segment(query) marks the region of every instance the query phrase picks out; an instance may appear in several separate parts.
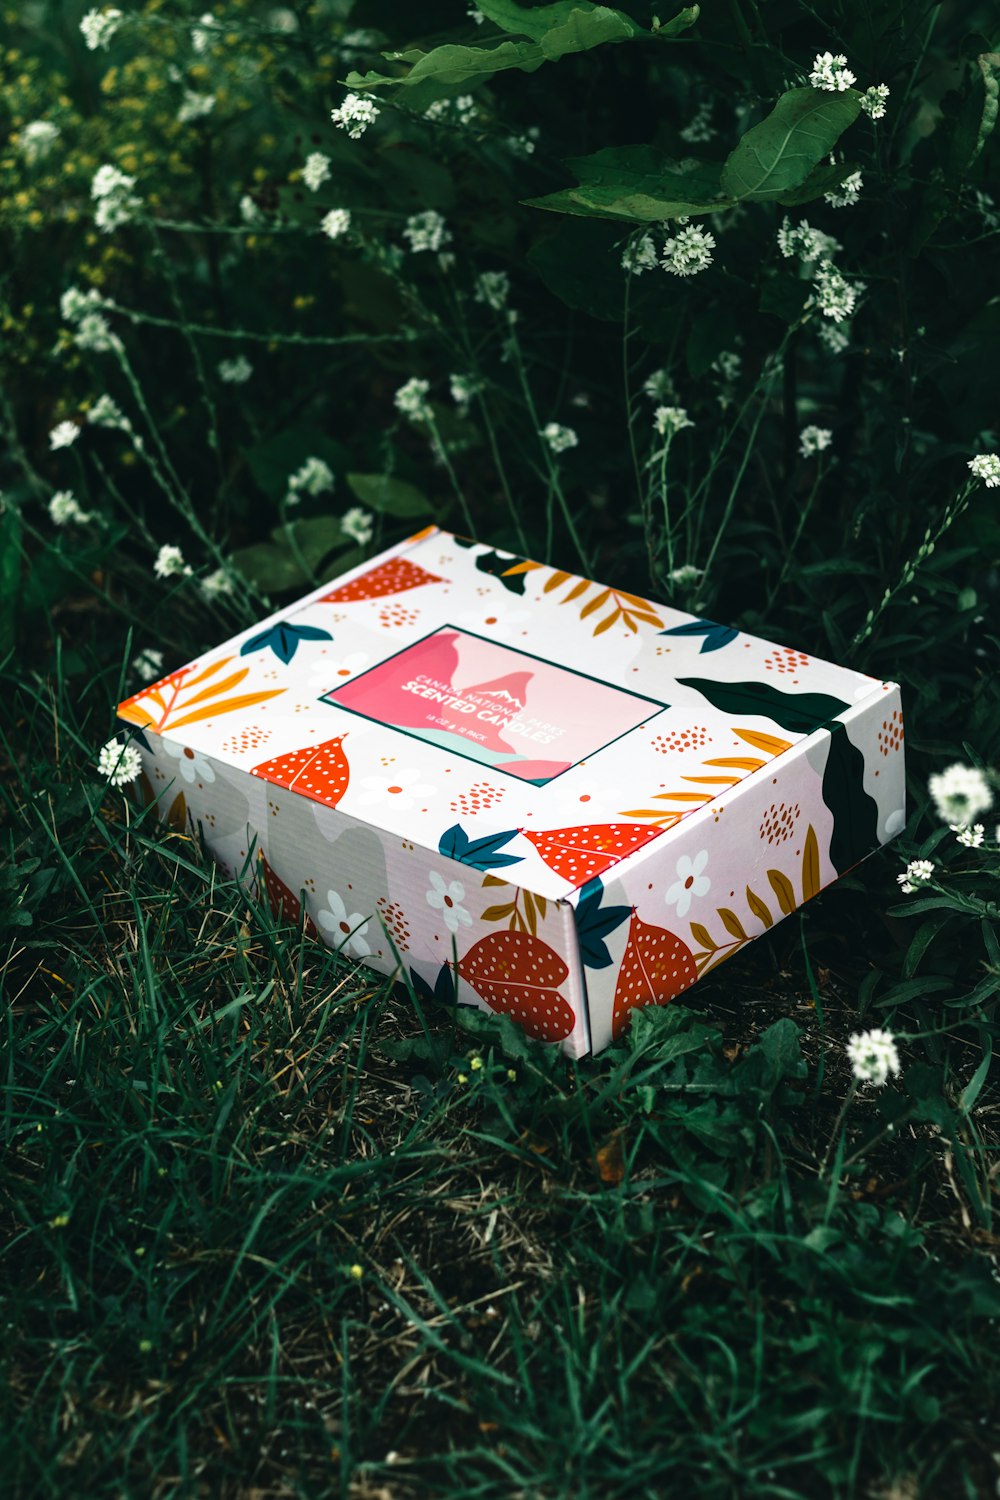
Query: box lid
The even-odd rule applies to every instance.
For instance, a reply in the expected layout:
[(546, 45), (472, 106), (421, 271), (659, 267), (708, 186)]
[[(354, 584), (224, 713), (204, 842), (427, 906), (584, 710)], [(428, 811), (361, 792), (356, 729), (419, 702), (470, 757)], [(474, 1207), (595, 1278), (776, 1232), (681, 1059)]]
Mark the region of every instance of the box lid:
[(628, 593), (463, 539), (431, 527), (339, 577), (129, 698), (118, 707), (122, 719), (158, 736), (190, 777), (217, 760), (357, 817), (385, 832), (511, 879), (547, 898), (562, 899), (677, 828), (684, 818), (762, 769), (815, 730), (885, 689), (876, 679)]

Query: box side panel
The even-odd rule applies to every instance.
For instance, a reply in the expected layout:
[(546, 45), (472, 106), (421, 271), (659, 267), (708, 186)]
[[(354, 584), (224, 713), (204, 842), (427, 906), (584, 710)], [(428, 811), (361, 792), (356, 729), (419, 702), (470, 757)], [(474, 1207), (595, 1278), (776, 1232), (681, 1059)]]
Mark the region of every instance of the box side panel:
[(600, 1050), (627, 1027), (631, 1008), (648, 1003), (667, 1003), (894, 836), (906, 821), (901, 709), (898, 687), (889, 683), (876, 692), (681, 823), (669, 834), (619, 866), (606, 886), (595, 881), (575, 898), (594, 1050)]
[(285, 921), (296, 922), (304, 915), (308, 930), (339, 951), (389, 976), (405, 969), (414, 983), (484, 1009), (510, 1014), (532, 1036), (560, 1043), (569, 1055), (580, 1056), (591, 1048), (586, 1003), (571, 908), (565, 902), (547, 901), (474, 866), (449, 859), (284, 788), (275, 786), (156, 735), (139, 744), (144, 764), (142, 794), (146, 803), (155, 800), (160, 817), (178, 830), (200, 838), (220, 866), (265, 897)]

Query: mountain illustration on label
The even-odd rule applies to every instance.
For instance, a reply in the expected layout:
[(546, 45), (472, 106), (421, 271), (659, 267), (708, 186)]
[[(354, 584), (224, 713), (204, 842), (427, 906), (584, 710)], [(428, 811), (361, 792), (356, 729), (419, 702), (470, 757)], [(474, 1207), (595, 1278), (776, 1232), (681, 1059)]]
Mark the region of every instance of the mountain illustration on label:
[(450, 625), (441, 628), (323, 695), (322, 700), (540, 787), (656, 713), (665, 705)]

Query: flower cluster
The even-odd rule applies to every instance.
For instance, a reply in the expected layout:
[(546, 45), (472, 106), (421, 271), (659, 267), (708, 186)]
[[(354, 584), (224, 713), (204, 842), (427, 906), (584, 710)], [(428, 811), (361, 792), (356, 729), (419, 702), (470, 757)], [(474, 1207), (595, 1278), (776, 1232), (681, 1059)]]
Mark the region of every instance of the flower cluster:
[(164, 544), (160, 548), (154, 563), (154, 573), (158, 578), (165, 579), (178, 576), (190, 576), (192, 570), (184, 561), (182, 550), (179, 546), (171, 544)]
[(377, 118), (380, 112), (378, 105), (371, 99), (360, 96), (354, 93), (348, 93), (341, 105), (331, 111), (331, 120), (337, 127), (345, 130), (352, 139), (360, 138)]
[(702, 100), (690, 122), (679, 132), (681, 139), (690, 144), (698, 144), (705, 143), (713, 139), (716, 133), (711, 124), (712, 110), (712, 103), (707, 100)]
[(814, 277), (816, 303), (823, 315), (838, 323), (853, 315), (863, 287), (860, 283), (850, 283), (828, 259), (819, 264)]
[(97, 765), (98, 772), (107, 779), (110, 785), (118, 787), (135, 781), (141, 772), (142, 764), (139, 752), (134, 745), (123, 745), (116, 739), (112, 739), (103, 746), (99, 754)]
[(54, 493), (49, 502), (48, 509), (50, 518), (55, 525), (62, 526), (69, 524), (86, 524), (93, 519), (92, 515), (82, 509), (71, 491), (65, 490)]
[(654, 431), (661, 436), (671, 437), (683, 429), (696, 425), (689, 417), (685, 408), (674, 406), (667, 406), (661, 405), (656, 408), (653, 419)]
[(552, 421), (540, 430), (540, 435), (549, 448), (553, 453), (558, 454), (578, 446), (579, 439), (575, 431), (571, 428), (564, 426)]
[(831, 446), (833, 435), (831, 430), (821, 428), (813, 424), (802, 429), (799, 435), (799, 453), (804, 458), (823, 451)]
[(70, 420), (64, 420), (56, 425), (49, 433), (50, 451), (54, 451), (71, 446), (79, 438), (80, 428), (78, 424)]
[(215, 109), (216, 99), (214, 95), (203, 93), (190, 89), (185, 89), (182, 103), (177, 113), (176, 119), (179, 124), (189, 124), (210, 114)]
[(428, 210), (409, 217), (402, 232), (404, 238), (409, 241), (410, 249), (413, 253), (438, 251), (451, 242), (452, 236), (442, 215), (434, 210)]
[(305, 460), (298, 470), (289, 477), (285, 504), (290, 505), (298, 504), (304, 494), (314, 497), (334, 489), (335, 479), (332, 471), (325, 461), (312, 455)]
[(220, 361), (217, 367), (219, 378), (225, 383), (238, 385), (246, 383), (251, 377), (253, 373), (253, 367), (249, 360), (243, 355), (239, 355), (233, 358)]
[(395, 392), (394, 401), (397, 410), (414, 422), (423, 422), (432, 420), (433, 413), (427, 397), (430, 387), (429, 380), (413, 377)]
[(697, 274), (708, 267), (713, 261), (712, 251), (716, 245), (716, 240), (710, 232), (697, 225), (686, 225), (678, 234), (667, 239), (663, 247), (662, 260), (663, 269), (672, 274), (685, 277)]
[(958, 763), (954, 763), (943, 771), (930, 777), (928, 788), (937, 813), (942, 820), (951, 824), (967, 825), (990, 808), (993, 802), (993, 795), (985, 775), (977, 768)]
[(864, 1032), (852, 1034), (846, 1048), (848, 1058), (851, 1064), (853, 1076), (859, 1081), (881, 1086), (885, 1084), (890, 1074), (899, 1074), (901, 1070), (898, 1052), (893, 1034), (881, 1028), (874, 1028)]
[(343, 236), (349, 231), (351, 223), (351, 211), (343, 208), (331, 209), (321, 221), (321, 230), (330, 240), (335, 240)]
[(822, 259), (831, 259), (842, 247), (835, 238), (812, 226), (805, 219), (793, 225), (786, 214), (777, 233), (777, 245), (784, 259), (797, 258), (807, 264)]
[(424, 112), (424, 119), (434, 122), (443, 122), (465, 126), (471, 124), (478, 112), (474, 97), (466, 94), (449, 99), (439, 99), (432, 102)]
[(972, 826), (957, 824), (950, 825), (951, 831), (955, 833), (959, 844), (967, 848), (977, 849), (983, 846), (985, 835), (984, 824), (978, 823)]
[(91, 195), (96, 204), (94, 219), (97, 228), (103, 232), (109, 232), (130, 221), (141, 206), (141, 200), (132, 193), (136, 179), (124, 173), (111, 164), (105, 164), (95, 173), (91, 186)]
[(132, 662), (132, 669), (142, 681), (148, 683), (154, 681), (161, 675), (164, 661), (163, 652), (155, 648), (147, 647), (140, 651)]
[(621, 261), (622, 269), (634, 276), (638, 276), (649, 270), (655, 270), (660, 263), (652, 235), (646, 231), (636, 239), (632, 239), (626, 244)]
[(909, 862), (904, 872), (896, 877), (903, 892), (908, 894), (925, 885), (932, 879), (935, 867), (932, 861), (925, 859), (918, 859)]
[(475, 283), (475, 300), (486, 305), (496, 311), (502, 310), (506, 305), (510, 292), (510, 280), (508, 274), (502, 271), (485, 271), (478, 276)]
[(92, 9), (84, 15), (79, 24), (86, 45), (89, 50), (107, 49), (113, 37), (123, 22), (123, 13), (117, 9), (112, 9), (102, 12), (96, 9)]
[(74, 341), (81, 350), (96, 352), (104, 352), (122, 348), (121, 340), (113, 333), (107, 320), (101, 313), (89, 312), (83, 315), (77, 324)]
[(374, 530), (374, 523), (371, 514), (358, 506), (349, 509), (341, 519), (341, 528), (344, 534), (362, 546), (366, 545), (371, 541)]
[(852, 87), (856, 81), (856, 76), (848, 70), (846, 56), (842, 54), (834, 55), (828, 52), (816, 56), (809, 77), (810, 84), (816, 89), (833, 92), (843, 92)]
[(313, 152), (308, 155), (301, 174), (303, 182), (310, 191), (316, 192), (322, 184), (331, 177), (330, 158), (321, 152)]
[(19, 148), (29, 165), (33, 165), (48, 156), (60, 134), (59, 127), (46, 120), (36, 120), (28, 123), (21, 130), (19, 136)]
[(91, 425), (103, 428), (131, 432), (132, 424), (112, 398), (105, 394), (100, 396), (90, 409), (87, 415), (87, 421)]
[(861, 108), (868, 116), (874, 120), (882, 119), (886, 113), (886, 103), (890, 93), (889, 87), (881, 83), (870, 87), (865, 91), (861, 99)]
[(968, 461), (968, 466), (974, 477), (983, 480), (988, 488), (1000, 486), (1000, 456), (995, 453), (977, 455), (972, 459)]
[(481, 388), (479, 381), (473, 377), (453, 373), (450, 377), (449, 391), (452, 399), (461, 410), (465, 412)]
[(829, 191), (824, 194), (824, 199), (831, 207), (840, 208), (854, 205), (858, 202), (863, 183), (862, 174), (859, 170), (848, 175), (838, 187)]

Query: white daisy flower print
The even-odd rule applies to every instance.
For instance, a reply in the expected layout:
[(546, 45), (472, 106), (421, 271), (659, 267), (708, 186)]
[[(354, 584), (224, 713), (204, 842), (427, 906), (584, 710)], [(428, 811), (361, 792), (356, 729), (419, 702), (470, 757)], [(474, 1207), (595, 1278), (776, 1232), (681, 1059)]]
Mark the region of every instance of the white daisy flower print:
[(370, 955), (371, 949), (365, 937), (370, 921), (358, 912), (349, 913), (342, 897), (334, 890), (328, 890), (326, 897), (328, 907), (318, 912), (318, 923), (326, 940), (332, 947), (348, 956), (364, 958)]
[(401, 768), (392, 763), (377, 773), (362, 777), (358, 781), (353, 800), (359, 807), (369, 807), (377, 805), (388, 805), (395, 809), (406, 811), (436, 793), (436, 787), (421, 781), (421, 771), (417, 768)]
[(467, 927), (473, 923), (470, 913), (460, 904), (465, 896), (464, 886), (458, 881), (446, 882), (438, 872), (432, 870), (429, 874), (430, 886), (426, 894), (426, 902), (433, 909), (441, 912), (445, 925), (451, 933), (456, 933), (461, 925)]
[(685, 917), (694, 898), (703, 896), (709, 891), (711, 882), (703, 872), (708, 861), (708, 850), (702, 850), (692, 858), (685, 855), (678, 859), (676, 867), (676, 879), (666, 892), (665, 900), (668, 906), (675, 907), (678, 917)]
[(182, 780), (189, 785), (215, 782), (215, 772), (209, 759), (193, 748), (176, 743), (161, 737), (160, 744), (165, 753), (177, 762), (177, 769)]

